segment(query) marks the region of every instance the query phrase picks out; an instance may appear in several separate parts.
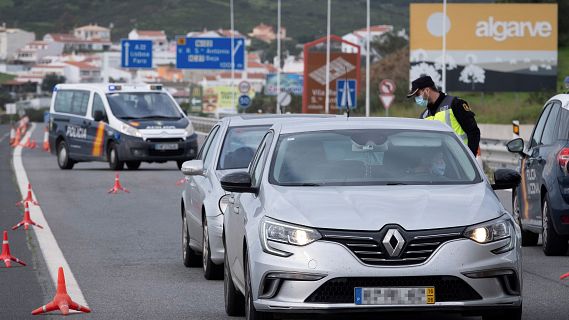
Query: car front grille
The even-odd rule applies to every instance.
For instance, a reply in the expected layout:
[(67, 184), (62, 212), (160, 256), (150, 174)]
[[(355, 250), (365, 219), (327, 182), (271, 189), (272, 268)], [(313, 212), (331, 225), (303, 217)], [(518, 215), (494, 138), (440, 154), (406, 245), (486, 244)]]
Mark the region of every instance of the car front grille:
[[(352, 231), (321, 229), (322, 240), (338, 243), (344, 246), (352, 252), (359, 260), (368, 265), (385, 266), (411, 265), (425, 262), (432, 254), (432, 253), (444, 243), (449, 241), (463, 238), (464, 227), (411, 231), (407, 231), (397, 225), (387, 225), (379, 231)], [(389, 230), (396, 229), (402, 237), (404, 243), (400, 253), (391, 256), (383, 242)]]
[(146, 139), (147, 142), (160, 143), (177, 143), (182, 142), (185, 140), (182, 138), (150, 138)]
[(474, 289), (463, 280), (457, 277), (451, 276), (414, 276), (412, 277), (359, 277), (337, 278), (329, 280), (322, 285), (305, 300), (306, 303), (354, 303), (354, 288), (361, 287), (387, 288), (400, 287), (435, 287), (435, 302), (450, 302), (474, 300), (481, 300), (482, 298)]

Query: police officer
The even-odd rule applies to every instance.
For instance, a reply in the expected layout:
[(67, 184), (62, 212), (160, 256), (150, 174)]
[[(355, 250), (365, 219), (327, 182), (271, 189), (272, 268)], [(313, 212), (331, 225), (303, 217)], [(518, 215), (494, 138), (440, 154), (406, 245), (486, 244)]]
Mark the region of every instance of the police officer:
[(475, 117), (467, 102), (457, 97), (448, 95), (438, 90), (430, 76), (422, 76), (413, 81), (411, 90), (407, 96), (409, 98), (414, 97), (416, 104), (426, 109), (420, 115), (420, 119), (437, 120), (446, 124), (452, 128), (470, 150), (476, 156), (479, 148), (480, 136), (480, 132)]

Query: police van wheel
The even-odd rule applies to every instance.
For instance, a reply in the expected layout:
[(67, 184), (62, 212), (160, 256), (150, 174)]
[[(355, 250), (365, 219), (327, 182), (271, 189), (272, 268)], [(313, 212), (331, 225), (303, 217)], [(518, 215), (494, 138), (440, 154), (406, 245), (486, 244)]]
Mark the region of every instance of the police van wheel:
[(141, 163), (141, 161), (126, 161), (126, 165), (129, 170), (136, 170), (140, 167)]
[(119, 160), (118, 151), (116, 146), (113, 142), (109, 147), (108, 154), (109, 167), (113, 170), (122, 170), (124, 165), (124, 162)]
[(69, 158), (69, 150), (65, 141), (61, 141), (57, 146), (57, 159), (59, 167), (64, 170), (72, 169), (75, 163), (72, 159)]

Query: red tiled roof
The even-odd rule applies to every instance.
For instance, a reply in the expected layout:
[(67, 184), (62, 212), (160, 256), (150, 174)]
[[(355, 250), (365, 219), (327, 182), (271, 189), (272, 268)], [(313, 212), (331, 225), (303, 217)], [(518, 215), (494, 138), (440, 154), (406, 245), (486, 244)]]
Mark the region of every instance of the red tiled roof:
[(139, 36), (156, 37), (166, 37), (166, 35), (164, 31), (160, 30), (136, 30)]
[[(370, 26), (370, 31), (373, 32), (388, 32), (392, 30), (393, 30), (393, 26), (389, 25), (376, 25), (374, 26)], [(355, 32), (367, 32), (367, 28), (362, 28), (360, 29), (353, 31)]]
[(81, 69), (91, 70), (95, 70), (99, 69), (95, 66), (85, 62), (72, 61), (68, 61), (64, 63), (74, 66), (75, 66)]

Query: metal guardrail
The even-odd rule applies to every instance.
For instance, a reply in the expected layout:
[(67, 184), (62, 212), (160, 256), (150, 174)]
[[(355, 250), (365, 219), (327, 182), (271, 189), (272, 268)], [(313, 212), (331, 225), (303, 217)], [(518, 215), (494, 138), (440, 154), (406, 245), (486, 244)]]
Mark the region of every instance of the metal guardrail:
[[(519, 156), (508, 151), (505, 145), (507, 141), (505, 140), (491, 139), (486, 139), (482, 138), (480, 144), (482, 161), (491, 169), (508, 168), (516, 169), (519, 165)], [(219, 120), (220, 119), (194, 116), (189, 116), (190, 121), (191, 120), (195, 130), (206, 135)]]

